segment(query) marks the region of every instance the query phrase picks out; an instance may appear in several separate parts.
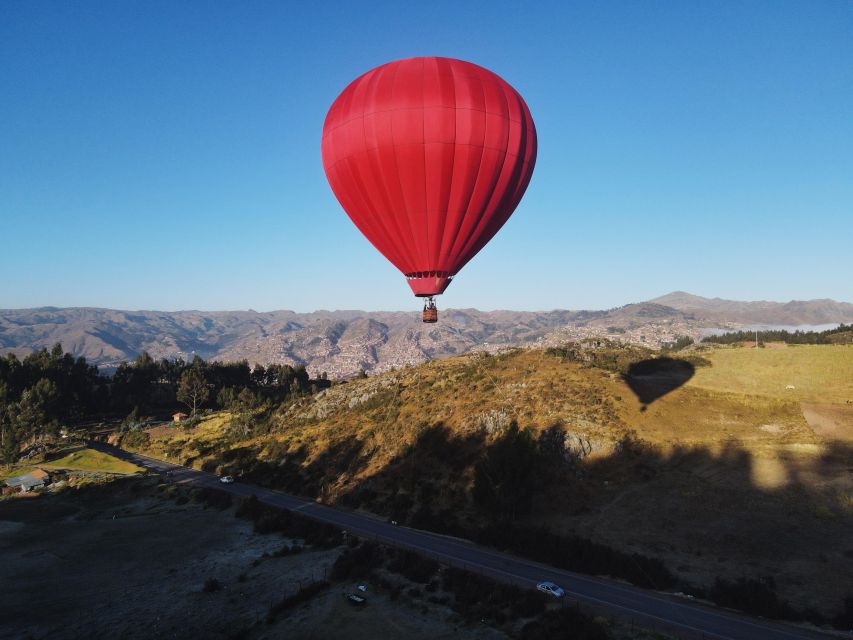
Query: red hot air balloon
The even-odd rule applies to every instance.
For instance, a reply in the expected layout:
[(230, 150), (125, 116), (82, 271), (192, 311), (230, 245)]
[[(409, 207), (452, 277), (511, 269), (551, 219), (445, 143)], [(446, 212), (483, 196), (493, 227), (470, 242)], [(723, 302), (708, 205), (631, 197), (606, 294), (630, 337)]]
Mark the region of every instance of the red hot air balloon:
[(535, 166), (537, 143), (535, 127), (528, 108), (521, 96), (499, 76), (475, 64), (450, 58), (416, 57), (387, 63), (365, 73), (347, 86), (330, 107), (323, 127), (322, 154), (324, 168), (332, 190), (352, 221), (376, 248), (405, 275), (414, 294), (425, 299), (424, 322), (438, 321), (433, 296), (442, 294), (458, 271), (481, 250), (510, 217), (525, 191)]

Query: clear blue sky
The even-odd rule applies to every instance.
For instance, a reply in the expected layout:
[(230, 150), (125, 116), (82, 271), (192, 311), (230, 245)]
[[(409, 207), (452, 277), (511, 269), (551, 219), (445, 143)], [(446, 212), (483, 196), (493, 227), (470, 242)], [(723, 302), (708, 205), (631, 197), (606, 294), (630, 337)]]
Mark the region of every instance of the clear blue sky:
[(48, 305), (159, 309), (418, 309), (402, 276), (364, 240), (342, 212), (327, 185), (320, 160), (320, 129), (332, 99), (358, 74), (387, 61), (421, 54), (469, 59), (500, 74), (525, 96), (537, 125), (541, 147), (529, 192), (508, 224), (462, 272), (440, 300), (440, 306), (519, 309), (604, 308), (681, 289), (707, 296), (781, 300), (829, 297), (853, 302), (853, 3), (847, 0), (664, 2), (357, 2), (123, 2), (6, 0), (0, 4), (0, 309)]

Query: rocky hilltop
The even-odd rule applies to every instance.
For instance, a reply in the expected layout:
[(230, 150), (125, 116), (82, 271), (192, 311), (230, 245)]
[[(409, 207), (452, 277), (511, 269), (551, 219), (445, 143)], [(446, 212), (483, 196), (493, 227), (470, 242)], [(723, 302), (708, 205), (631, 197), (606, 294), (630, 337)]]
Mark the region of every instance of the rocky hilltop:
[(330, 377), (349, 377), (360, 370), (377, 371), (419, 363), (434, 358), (480, 350), (493, 351), (515, 346), (548, 346), (582, 338), (606, 336), (616, 340), (658, 347), (686, 334), (698, 339), (708, 327), (736, 327), (754, 323), (783, 324), (815, 324), (853, 321), (853, 305), (824, 300), (786, 303), (738, 302), (704, 298), (678, 292), (654, 300), (603, 311), (577, 311), (559, 310), (544, 312), (495, 311), (485, 312), (472, 309), (442, 310), (438, 325), (424, 325), (415, 312), (316, 311), (311, 313), (235, 311), (210, 312), (196, 311), (126, 311), (92, 308), (47, 308), (0, 311), (0, 352), (13, 352), (20, 356), (58, 342), (67, 350), (108, 370), (146, 350), (155, 358), (192, 358), (195, 353), (206, 359), (239, 360), (261, 363), (305, 364), (313, 375), (326, 371)]

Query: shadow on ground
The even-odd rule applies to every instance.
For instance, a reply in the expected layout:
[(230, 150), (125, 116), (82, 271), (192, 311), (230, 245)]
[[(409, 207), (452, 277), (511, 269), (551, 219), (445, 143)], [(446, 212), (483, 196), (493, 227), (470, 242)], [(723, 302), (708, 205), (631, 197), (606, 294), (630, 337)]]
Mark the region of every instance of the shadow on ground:
[[(595, 575), (609, 575), (654, 589), (685, 590), (727, 606), (768, 617), (844, 624), (853, 614), (842, 602), (851, 596), (849, 578), (853, 570), (853, 496), (848, 469), (853, 468), (853, 445), (842, 441), (781, 449), (771, 457), (732, 438), (715, 447), (684, 443), (663, 450), (628, 431), (609, 453), (593, 453), (576, 445), (582, 433), (565, 424), (531, 432), (530, 437), (513, 436), (518, 448), (497, 445), (506, 435), (476, 430), (459, 433), (439, 423), (421, 428), (412, 442), (383, 460), (373, 444), (354, 438), (339, 438), (319, 452), (302, 447), (275, 451), (246, 447), (229, 450), (206, 462), (205, 469), (343, 507), (364, 509), (406, 525), (476, 540), (539, 561)], [(693, 373), (691, 364), (659, 359), (632, 369), (638, 398), (649, 403), (687, 381)], [(479, 475), (502, 487), (500, 498), (518, 505), (500, 521), (476, 500), (477, 466), (486, 472)], [(761, 481), (768, 463), (775, 472), (772, 486)], [(529, 474), (519, 467), (535, 451)], [(492, 465), (480, 464), (491, 456)]]
[(695, 366), (685, 360), (663, 357), (643, 360), (631, 364), (627, 373), (621, 376), (643, 405), (642, 411), (645, 411), (649, 404), (683, 385), (692, 378), (695, 372)]

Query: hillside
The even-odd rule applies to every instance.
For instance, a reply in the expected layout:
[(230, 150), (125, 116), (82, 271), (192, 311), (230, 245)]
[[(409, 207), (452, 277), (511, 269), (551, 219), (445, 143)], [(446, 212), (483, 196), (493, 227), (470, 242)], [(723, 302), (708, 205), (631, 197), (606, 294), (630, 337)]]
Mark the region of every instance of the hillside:
[(314, 376), (325, 370), (332, 378), (352, 376), (361, 369), (377, 372), (468, 352), (522, 346), (548, 347), (588, 337), (602, 337), (656, 348), (686, 334), (698, 339), (706, 328), (756, 322), (793, 324), (853, 321), (853, 305), (828, 301), (777, 303), (740, 303), (675, 293), (649, 302), (631, 304), (605, 311), (483, 312), (471, 309), (443, 309), (438, 325), (423, 325), (417, 312), (318, 311), (312, 313), (235, 311), (210, 312), (194, 311), (165, 312), (149, 311), (124, 311), (92, 308), (0, 310), (0, 353), (13, 352), (20, 356), (58, 342), (68, 351), (108, 370), (147, 351), (155, 358), (191, 358), (195, 353), (208, 360), (236, 361), (245, 359), (252, 363), (304, 364)]
[(803, 301), (793, 300), (786, 303), (762, 301), (736, 301), (717, 298), (706, 298), (683, 292), (674, 292), (654, 299), (649, 302), (661, 304), (704, 319), (747, 324), (791, 325), (818, 325), (834, 323), (847, 323), (853, 320), (853, 304), (826, 299)]
[(287, 404), (258, 426), (250, 438), (228, 427), (228, 417), (217, 416), (197, 430), (152, 429), (143, 447), (149, 453), (345, 506), (369, 510), (417, 526), (466, 536), (481, 529), (496, 535), (477, 495), (477, 468), (500, 448), (515, 421), (529, 433), (543, 457), (532, 473), (532, 491), (514, 525), (528, 531), (543, 527), (559, 535), (581, 535), (625, 552), (660, 559), (683, 583), (709, 589), (717, 578), (730, 581), (774, 576), (780, 598), (830, 616), (848, 590), (853, 567), (853, 481), (849, 473), (853, 448), (853, 346), (800, 346), (783, 349), (703, 348), (681, 357), (663, 359), (643, 348), (577, 346), (564, 349), (511, 351), (499, 355), (475, 354), (441, 360), (335, 386), (315, 396)]
[(631, 328), (639, 332), (634, 338), (648, 340), (652, 344), (677, 337), (691, 330), (683, 314), (657, 305), (633, 305), (608, 312), (576, 312), (568, 311), (536, 312), (443, 310), (439, 325), (423, 325), (417, 312), (320, 311), (302, 314), (289, 311), (258, 312), (140, 311), (135, 312), (85, 308), (0, 311), (0, 352), (13, 351), (19, 355), (60, 342), (66, 350), (106, 368), (115, 367), (123, 360), (131, 360), (145, 350), (155, 358), (191, 358), (195, 353), (207, 360), (235, 361), (245, 359), (252, 363), (305, 364), (313, 374), (325, 371), (333, 378), (350, 376), (362, 369), (380, 371), (485, 348), (491, 349), (540, 343), (556, 343), (590, 334), (607, 334), (607, 327)]

